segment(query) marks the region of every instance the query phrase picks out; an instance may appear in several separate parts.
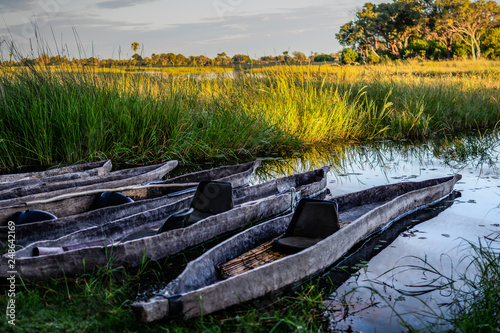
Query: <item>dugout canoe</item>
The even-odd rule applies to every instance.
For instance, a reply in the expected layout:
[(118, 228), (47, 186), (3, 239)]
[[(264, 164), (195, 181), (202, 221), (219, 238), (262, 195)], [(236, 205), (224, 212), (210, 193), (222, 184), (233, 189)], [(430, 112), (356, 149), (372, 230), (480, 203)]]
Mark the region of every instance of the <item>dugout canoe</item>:
[(5, 200), (0, 200), (0, 226), (5, 225), (14, 214), (20, 211), (31, 210), (41, 210), (49, 212), (57, 217), (61, 217), (73, 215), (88, 210), (88, 206), (84, 204), (79, 198), (81, 193), (98, 193), (124, 187), (153, 181), (161, 179), (169, 172), (177, 166), (178, 162), (174, 159), (165, 163), (121, 170), (110, 173), (102, 177), (102, 181), (94, 184), (68, 188), (19, 197)]
[(23, 195), (23, 190), (18, 189), (27, 189), (28, 192), (33, 188), (44, 187), (48, 188), (52, 184), (70, 184), (88, 179), (99, 178), (107, 175), (111, 171), (112, 165), (111, 161), (107, 160), (108, 161), (102, 161), (83, 164), (78, 165), (73, 168), (68, 167), (67, 172), (57, 173), (46, 173), (46, 176), (40, 176), (45, 174), (43, 173), (38, 173), (33, 177), (15, 177), (15, 175), (3, 175), (8, 177), (6, 179), (17, 178), (16, 180), (8, 180), (4, 182), (0, 182), (0, 200), (14, 198), (20, 195)]
[(111, 170), (111, 161), (107, 160), (106, 161), (102, 161), (79, 164), (50, 169), (43, 171), (23, 173), (5, 174), (0, 176), (0, 190), (2, 190), (11, 187), (11, 183), (22, 184), (17, 182), (42, 180), (46, 178), (51, 178), (52, 180), (63, 179), (69, 175), (78, 174), (82, 174), (86, 176), (99, 175), (107, 173)]
[[(169, 215), (189, 207), (192, 198), (184, 198), (161, 207), (123, 218), (101, 226), (82, 230), (53, 241), (36, 242), (16, 252), (16, 269), (19, 276), (30, 279), (73, 275), (91, 271), (93, 268), (105, 265), (118, 266), (137, 266), (144, 260), (157, 260), (218, 236), (238, 229), (272, 216), (287, 212), (298, 198), (311, 196), (326, 195), (326, 174), (330, 168), (326, 167), (320, 169), (272, 180), (261, 184), (233, 189), (234, 207), (225, 212), (207, 217), (188, 227), (171, 230), (151, 236), (124, 242), (118, 241), (132, 233), (151, 228), (158, 228)], [(38, 256), (34, 256), (39, 248), (61, 248), (67, 252)], [(0, 275), (7, 273), (8, 254), (2, 256)], [(80, 248), (82, 243), (91, 247)]]
[[(206, 180), (216, 180), (229, 182), (235, 187), (243, 186), (248, 184), (256, 168), (260, 166), (260, 160), (242, 164), (226, 166), (185, 174), (152, 184), (127, 187), (120, 192), (135, 201), (119, 205), (90, 210), (94, 202), (102, 192), (98, 191), (92, 191), (67, 198), (52, 200), (43, 203), (33, 204), (29, 207), (54, 212), (53, 206), (69, 207), (78, 207), (78, 209), (72, 208), (72, 212), (63, 212), (65, 216), (52, 220), (16, 225), (16, 245), (25, 246), (36, 241), (57, 239), (79, 230), (101, 225), (121, 218), (163, 206), (178, 199), (192, 196), (199, 181)], [(5, 241), (7, 237), (8, 226), (0, 226), (0, 240)]]
[[(33, 200), (52, 197), (54, 192), (59, 191), (56, 195), (83, 190), (97, 189), (103, 186), (113, 187), (138, 184), (142, 181), (148, 181), (160, 179), (165, 174), (175, 168), (177, 161), (169, 161), (167, 165), (161, 164), (150, 166), (144, 166), (119, 170), (100, 175), (96, 175), (88, 177), (76, 177), (72, 179), (56, 181), (45, 181), (27, 185), (13, 187), (0, 192), (0, 204), (4, 205), (10, 202), (16, 203), (25, 200)], [(154, 170), (165, 167), (165, 171), (163, 175), (159, 172)], [(145, 176), (150, 172), (152, 176)]]
[(305, 279), (331, 265), (357, 243), (375, 231), (387, 225), (390, 221), (437, 201), (451, 193), (456, 182), (461, 178), (460, 174), (451, 177), (441, 178), (418, 182), (408, 182), (376, 187), (362, 191), (330, 198), (338, 203), (338, 212), (340, 220), (346, 226), (314, 245), (294, 254), (288, 254), (276, 260), (223, 280), (218, 277), (216, 267), (240, 256), (255, 248), (275, 239), (286, 231), (293, 214), (282, 216), (246, 230), (221, 243), (198, 258), (190, 262), (182, 273), (165, 287), (160, 293), (146, 301), (134, 302), (132, 306), (142, 320), (148, 322), (168, 317), (194, 317), (214, 312), (242, 302), (251, 300)]

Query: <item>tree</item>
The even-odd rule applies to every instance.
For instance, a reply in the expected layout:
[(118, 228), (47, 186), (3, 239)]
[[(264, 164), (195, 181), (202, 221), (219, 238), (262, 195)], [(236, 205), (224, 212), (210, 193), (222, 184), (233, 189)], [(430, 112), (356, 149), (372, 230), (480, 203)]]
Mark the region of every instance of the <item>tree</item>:
[(498, 24), (500, 17), (500, 8), (496, 2), (491, 0), (490, 1), (480, 0), (473, 2), (469, 0), (438, 0), (437, 3), (441, 6), (447, 9), (447, 14), (442, 23), (445, 28), (452, 32), (456, 33), (462, 41), (470, 47), (473, 59), (477, 59), (481, 57), (481, 37), (487, 30)]
[(482, 40), (482, 47), (483, 51), (482, 52), (483, 56), (491, 59), (500, 58), (500, 27), (496, 27), (487, 31), (484, 36)]
[(131, 48), (134, 53), (136, 53), (139, 48), (140, 50), (140, 44), (138, 42), (134, 42), (131, 44)]
[(232, 61), (235, 63), (250, 63), (252, 61), (250, 57), (248, 55), (240, 54), (236, 54), (232, 57)]
[(225, 52), (221, 52), (223, 53), (218, 53), (216, 58), (214, 58), (214, 62), (218, 65), (223, 65), (230, 64), (232, 60)]
[(331, 55), (327, 54), (319, 54), (321, 55), (316, 55), (314, 58), (314, 62), (323, 62), (332, 61), (333, 59), (333, 57)]
[(457, 33), (449, 28), (446, 23), (451, 16), (453, 8), (447, 5), (443, 1), (437, 0), (439, 1), (430, 1), (426, 2), (427, 20), (424, 31), (424, 35), (428, 37), (426, 39), (430, 40), (434, 39), (442, 43), (446, 46), (446, 59), (452, 59), (452, 47)]
[(293, 52), (293, 55), (296, 61), (300, 63), (305, 62), (307, 58), (304, 53), (298, 51), (294, 51), (296, 52)]
[(359, 59), (359, 55), (354, 50), (347, 48), (342, 50), (342, 63), (347, 64), (351, 64), (358, 61)]
[(383, 3), (376, 5), (370, 3), (366, 3), (361, 10), (356, 13), (356, 20), (343, 25), (336, 37), (341, 45), (345, 46), (349, 46), (360, 51), (367, 58), (369, 51), (378, 50), (380, 43), (385, 44), (385, 47), (390, 50), (392, 54), (398, 58), (401, 58), (403, 49), (407, 47), (408, 43), (410, 37), (422, 29), (424, 15), (423, 14), (423, 6), (418, 0), (396, 0), (392, 3)]

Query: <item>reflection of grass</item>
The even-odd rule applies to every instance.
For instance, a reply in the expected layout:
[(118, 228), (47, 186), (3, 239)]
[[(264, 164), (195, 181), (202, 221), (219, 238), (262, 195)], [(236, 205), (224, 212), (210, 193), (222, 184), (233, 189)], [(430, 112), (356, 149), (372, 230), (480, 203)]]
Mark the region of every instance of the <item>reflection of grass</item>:
[[(451, 273), (443, 273), (442, 269), (431, 264), (426, 258), (410, 257), (415, 263), (400, 265), (386, 272), (374, 280), (370, 280), (370, 286), (356, 288), (345, 295), (351, 297), (356, 296), (356, 291), (360, 288), (366, 288), (381, 302), (388, 306), (401, 325), (412, 332), (423, 331), (438, 332), (444, 330), (451, 332), (497, 332), (500, 326), (500, 247), (500, 234), (495, 234), (487, 237), (477, 244), (467, 241), (469, 253), (460, 259), (460, 263), (466, 265), (462, 272), (457, 272), (451, 267)], [(422, 276), (421, 280), (402, 289), (397, 289), (379, 279), (389, 273), (397, 280), (400, 273), (410, 273)], [(416, 312), (410, 311), (402, 312), (396, 303), (405, 298), (411, 298), (422, 308)], [(448, 295), (449, 302), (445, 304), (432, 304), (420, 297), (435, 292), (439, 292), (443, 295)], [(394, 289), (401, 297), (385, 297), (386, 292), (381, 292), (381, 287)]]
[(470, 135), (448, 139), (440, 142), (436, 142), (434, 148), (435, 154), (439, 156), (443, 159), (444, 163), (458, 169), (471, 165), (474, 167), (479, 168), (485, 165), (490, 167), (494, 167), (498, 161), (498, 149), (500, 146), (500, 140), (498, 130), (489, 135), (479, 133), (475, 135)]
[[(114, 69), (78, 68), (7, 68), (0, 73), (0, 110), (2, 117), (0, 124), (0, 166), (4, 168), (26, 164), (45, 165), (103, 158), (140, 163), (176, 158), (190, 161), (223, 158), (246, 158), (257, 155), (283, 154), (313, 146), (330, 146), (334, 143), (382, 138), (426, 138), (439, 134), (449, 134), (478, 128), (493, 128), (500, 117), (499, 65), (495, 62), (479, 62), (411, 63), (370, 66), (344, 67), (316, 66), (285, 66), (264, 68), (256, 75), (245, 75), (235, 71), (234, 78), (212, 75), (204, 79), (162, 73), (158, 75)], [(189, 68), (190, 73), (196, 73), (201, 68)], [(176, 67), (177, 74), (186, 72)], [(218, 71), (210, 68), (211, 73)]]

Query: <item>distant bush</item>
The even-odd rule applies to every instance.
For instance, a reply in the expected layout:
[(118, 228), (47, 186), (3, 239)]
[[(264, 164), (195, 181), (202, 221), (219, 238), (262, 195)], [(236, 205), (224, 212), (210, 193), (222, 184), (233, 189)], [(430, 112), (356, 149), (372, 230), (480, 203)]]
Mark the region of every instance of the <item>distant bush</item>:
[(334, 59), (331, 55), (327, 54), (322, 54), (314, 57), (314, 62), (322, 62), (333, 61)]
[(359, 56), (357, 52), (351, 49), (347, 48), (343, 50), (342, 51), (342, 63), (345, 64), (350, 64), (358, 61), (359, 60)]

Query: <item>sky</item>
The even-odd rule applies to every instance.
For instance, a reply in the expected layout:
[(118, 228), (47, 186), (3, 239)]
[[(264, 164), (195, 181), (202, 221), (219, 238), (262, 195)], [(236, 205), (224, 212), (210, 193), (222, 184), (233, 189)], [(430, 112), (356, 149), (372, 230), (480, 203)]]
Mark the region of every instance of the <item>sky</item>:
[[(355, 13), (367, 0), (341, 0), (337, 1), (315, 0), (305, 1), (299, 0), (116, 0), (0, 0), (0, 49), (3, 60), (8, 59), (12, 40), (18, 53), (25, 57), (35, 57), (44, 51), (50, 55), (66, 55), (69, 59), (93, 56), (102, 59), (129, 59), (134, 53), (130, 46), (135, 41), (141, 45), (140, 55), (150, 57), (152, 53), (181, 53), (185, 55), (205, 55), (212, 58), (223, 51), (231, 57), (235, 54), (246, 54), (253, 58), (259, 58), (265, 55), (279, 55), (286, 51), (299, 51), (309, 55), (313, 52), (322, 53), (333, 53), (342, 49), (334, 37), (342, 25), (354, 19)], [(387, 0), (376, 0), (371, 3), (389, 2)]]

